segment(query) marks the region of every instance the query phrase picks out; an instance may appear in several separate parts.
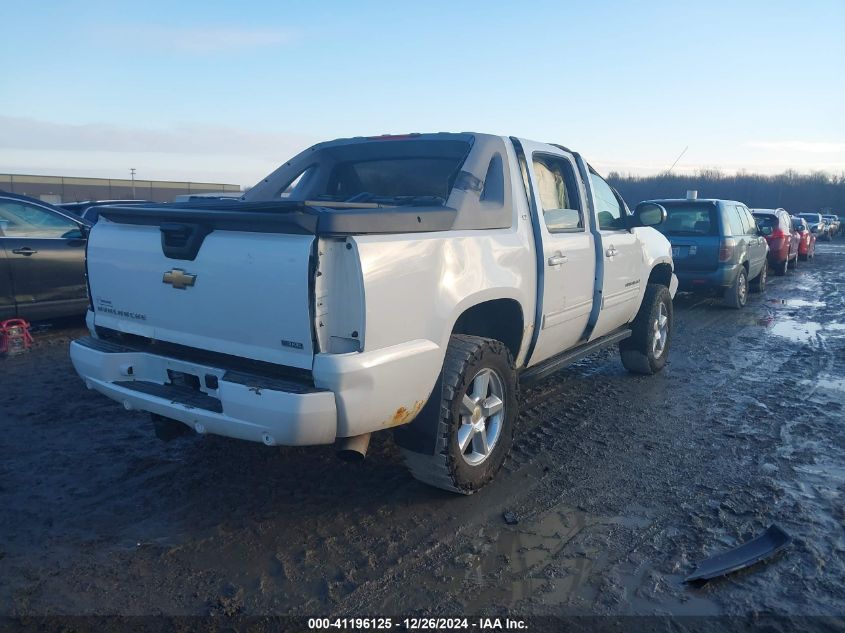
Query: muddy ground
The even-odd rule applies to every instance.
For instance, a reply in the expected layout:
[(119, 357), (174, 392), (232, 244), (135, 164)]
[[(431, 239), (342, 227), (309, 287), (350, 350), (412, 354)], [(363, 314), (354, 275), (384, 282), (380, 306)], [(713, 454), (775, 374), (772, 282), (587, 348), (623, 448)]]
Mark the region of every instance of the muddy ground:
[[(164, 445), (155, 438), (148, 418), (83, 389), (67, 358), (68, 340), (84, 332), (78, 323), (39, 332), (37, 347), (27, 355), (0, 362), (0, 615), (53, 614), (303, 614), (307, 615), (514, 614), (845, 614), (845, 242), (819, 245), (817, 260), (772, 283), (741, 312), (725, 309), (715, 300), (680, 295), (676, 301), (676, 327), (669, 366), (657, 377), (627, 375), (614, 351), (585, 360), (527, 391), (512, 456), (493, 485), (472, 497), (458, 497), (418, 484), (406, 472), (389, 436), (379, 438), (363, 465), (338, 462), (330, 448), (282, 449), (212, 437), (188, 437)], [(775, 559), (698, 589), (681, 584), (698, 560), (757, 535), (775, 522), (795, 538), (791, 546)], [(504, 523), (505, 510), (519, 517), (516, 526)]]

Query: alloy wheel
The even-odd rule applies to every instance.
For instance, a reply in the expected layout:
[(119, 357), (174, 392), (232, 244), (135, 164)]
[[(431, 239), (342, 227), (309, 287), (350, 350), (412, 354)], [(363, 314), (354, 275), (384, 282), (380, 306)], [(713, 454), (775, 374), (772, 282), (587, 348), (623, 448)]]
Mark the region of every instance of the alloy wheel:
[(497, 372), (489, 368), (485, 368), (478, 372), (468, 386), (460, 405), (461, 424), (457, 432), (458, 447), (465, 462), (472, 466), (478, 466), (490, 456), (500, 437), (505, 417), (504, 399), (505, 397), (504, 382)]
[(652, 345), (652, 353), (655, 358), (660, 358), (664, 352), (668, 340), (669, 318), (665, 304), (662, 301), (659, 305), (658, 313), (654, 322), (653, 329), (654, 333)]

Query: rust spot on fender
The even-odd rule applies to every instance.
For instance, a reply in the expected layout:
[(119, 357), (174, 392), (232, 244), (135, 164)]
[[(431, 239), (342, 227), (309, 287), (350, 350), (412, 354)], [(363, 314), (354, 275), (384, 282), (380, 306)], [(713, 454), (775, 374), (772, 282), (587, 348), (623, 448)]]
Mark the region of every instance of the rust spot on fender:
[(425, 400), (415, 401), (413, 406), (409, 409), (404, 406), (399, 407), (393, 415), (391, 419), (386, 422), (385, 427), (391, 427), (401, 425), (411, 421), (419, 412), (425, 404)]

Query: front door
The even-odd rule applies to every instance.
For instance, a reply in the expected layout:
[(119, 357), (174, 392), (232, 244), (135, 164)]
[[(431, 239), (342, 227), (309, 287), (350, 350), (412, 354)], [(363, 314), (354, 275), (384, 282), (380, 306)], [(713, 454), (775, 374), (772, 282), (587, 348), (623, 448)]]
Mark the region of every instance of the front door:
[(542, 258), (538, 258), (538, 272), (542, 286), (539, 328), (533, 354), (528, 362), (532, 365), (577, 345), (584, 336), (593, 303), (595, 271), (595, 249), (593, 237), (587, 224), (584, 200), (585, 193), (577, 176), (577, 167), (573, 155), (554, 146), (524, 141), (523, 146), (527, 163), (522, 164), (523, 176), (530, 179), (533, 201), (538, 217), (533, 218), (541, 240)]
[(635, 317), (639, 306), (638, 301), (648, 280), (640, 278), (644, 271), (642, 246), (634, 232), (628, 228), (627, 208), (616, 192), (590, 167), (589, 174), (597, 223), (601, 242), (600, 255), (603, 261), (601, 310), (590, 338), (595, 339), (628, 323)]
[(29, 319), (38, 319), (84, 312), (87, 301), (84, 261), (85, 253), (85, 241), (78, 224), (60, 214), (40, 206), (23, 201), (2, 198), (0, 202), (0, 228), (2, 241), (10, 269), (18, 316)]

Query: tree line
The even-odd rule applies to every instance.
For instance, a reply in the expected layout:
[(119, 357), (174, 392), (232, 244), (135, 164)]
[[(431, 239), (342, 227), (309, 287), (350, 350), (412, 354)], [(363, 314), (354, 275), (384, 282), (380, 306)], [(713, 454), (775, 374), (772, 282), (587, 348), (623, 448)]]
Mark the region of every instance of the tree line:
[(845, 174), (836, 175), (821, 171), (804, 174), (792, 170), (776, 175), (765, 175), (740, 172), (732, 176), (713, 169), (706, 169), (693, 174), (679, 174), (666, 173), (650, 176), (624, 175), (613, 171), (608, 176), (608, 182), (619, 191), (628, 204), (632, 206), (643, 200), (666, 198), (684, 198), (687, 190), (697, 190), (700, 198), (715, 198), (741, 201), (751, 208), (785, 208), (791, 213), (806, 212), (845, 213)]

